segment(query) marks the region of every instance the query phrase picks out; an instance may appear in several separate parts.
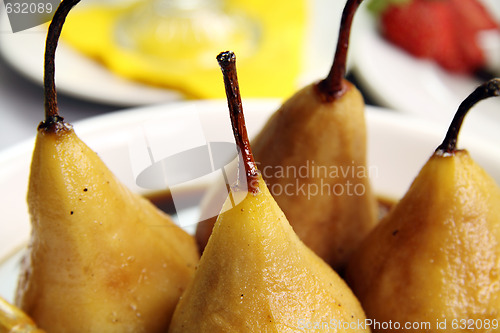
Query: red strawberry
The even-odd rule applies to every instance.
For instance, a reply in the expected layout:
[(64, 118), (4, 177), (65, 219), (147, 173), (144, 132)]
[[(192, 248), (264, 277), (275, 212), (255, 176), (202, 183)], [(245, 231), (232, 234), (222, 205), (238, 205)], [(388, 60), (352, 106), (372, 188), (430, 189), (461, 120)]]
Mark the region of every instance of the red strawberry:
[(416, 0), (405, 4), (393, 4), (388, 6), (381, 16), (381, 23), (382, 33), (389, 41), (406, 50), (415, 56), (424, 58), (432, 56), (435, 42), (434, 36), (439, 36), (440, 27), (435, 23), (441, 23), (433, 17), (434, 13), (427, 1)]
[(469, 26), (468, 21), (462, 20), (463, 21), (456, 20), (454, 21), (456, 36), (455, 41), (460, 53), (464, 60), (464, 64), (463, 68), (454, 69), (449, 67), (450, 70), (454, 70), (460, 72), (473, 72), (477, 70), (485, 65), (485, 57), (482, 50), (479, 46), (477, 39), (477, 33), (479, 32)]
[[(439, 25), (442, 26), (437, 36), (430, 37), (439, 43), (434, 49), (432, 54), (429, 58), (433, 59), (442, 67), (453, 72), (468, 72), (470, 65), (468, 61), (468, 58), (464, 52), (457, 38), (457, 33), (459, 32), (456, 28), (454, 13), (448, 2), (440, 2), (442, 6), (447, 8), (441, 8), (441, 15), (436, 19), (441, 20)], [(467, 37), (471, 37), (470, 33)]]
[(388, 5), (381, 15), (382, 34), (391, 42), (417, 57), (433, 59), (444, 68), (456, 72), (473, 72), (484, 65), (484, 56), (476, 41), (478, 32), (485, 29), (498, 28), (498, 24), (494, 21), (483, 6), (475, 0), (411, 0), (405, 3)]
[(500, 28), (499, 24), (491, 17), (483, 5), (476, 0), (451, 0), (456, 17), (454, 21), (457, 34), (457, 43), (459, 43), (463, 55), (467, 61), (469, 72), (476, 70), (483, 66), (485, 62), (485, 58), (483, 52), (478, 44), (477, 36), (480, 31)]
[(482, 30), (497, 29), (500, 27), (498, 22), (495, 21), (484, 6), (480, 2), (476, 0), (451, 0), (452, 4), (457, 16), (457, 23), (466, 23), (475, 33)]

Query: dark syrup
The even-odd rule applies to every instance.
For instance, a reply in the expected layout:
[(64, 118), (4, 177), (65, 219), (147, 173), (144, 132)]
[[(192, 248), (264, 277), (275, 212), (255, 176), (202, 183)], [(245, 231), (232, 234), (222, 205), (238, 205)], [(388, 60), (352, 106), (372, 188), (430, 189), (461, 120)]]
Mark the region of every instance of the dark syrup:
[[(168, 190), (145, 195), (145, 197), (149, 200), (156, 206), (167, 214), (174, 215), (177, 213), (172, 193)], [(178, 203), (180, 199), (184, 207), (191, 207), (199, 205), (204, 195), (204, 191), (200, 189), (196, 190), (187, 190), (182, 194), (175, 193), (176, 203)], [(379, 211), (379, 219), (385, 216), (392, 208), (397, 203), (394, 199), (378, 195), (377, 200)]]
[(203, 197), (206, 192), (202, 189), (188, 189), (180, 192), (176, 191), (175, 194), (175, 201), (173, 195), (170, 190), (160, 191), (144, 195), (145, 197), (161, 210), (170, 215), (174, 215), (177, 214), (176, 206), (181, 207), (187, 208), (197, 206), (199, 206)]
[(390, 210), (394, 207), (397, 202), (397, 200), (387, 197), (382, 196), (378, 196), (377, 199), (378, 206), (379, 210), (379, 220), (386, 216)]

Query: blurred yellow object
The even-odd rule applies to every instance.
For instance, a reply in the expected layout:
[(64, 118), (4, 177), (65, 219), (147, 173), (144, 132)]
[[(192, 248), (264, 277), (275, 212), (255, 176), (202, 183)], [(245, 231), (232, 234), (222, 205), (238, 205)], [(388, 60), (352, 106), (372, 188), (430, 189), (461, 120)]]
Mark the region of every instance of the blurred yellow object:
[(0, 296), (0, 333), (45, 333), (45, 331), (37, 328), (36, 325), (30, 317), (19, 308), (9, 303), (4, 299)]
[[(307, 8), (305, 0), (226, 0), (224, 10), (234, 16), (224, 16), (221, 11), (214, 11), (212, 17), (203, 16), (192, 18), (189, 24), (186, 18), (170, 16), (168, 21), (152, 7), (148, 9), (143, 1), (121, 8), (99, 5), (90, 5), (72, 14), (65, 26), (62, 38), (69, 44), (81, 52), (101, 62), (112, 71), (129, 79), (180, 91), (190, 98), (225, 98), (223, 82), (215, 57), (221, 51), (232, 50), (239, 56), (238, 71), (243, 97), (285, 97), (296, 91), (298, 78), (303, 66)], [(163, 8), (167, 14), (170, 8)]]

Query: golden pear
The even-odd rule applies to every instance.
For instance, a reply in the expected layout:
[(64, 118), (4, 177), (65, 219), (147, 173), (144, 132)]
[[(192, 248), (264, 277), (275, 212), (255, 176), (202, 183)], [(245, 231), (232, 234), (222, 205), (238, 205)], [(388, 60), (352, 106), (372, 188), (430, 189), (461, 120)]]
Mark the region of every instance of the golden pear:
[[(358, 301), (344, 281), (297, 237), (284, 214), (273, 198), (255, 165), (246, 132), (236, 80), (234, 53), (224, 52), (217, 57), (224, 73), (234, 132), (244, 168), (245, 187), (240, 183), (232, 190), (217, 220), (194, 277), (178, 304), (173, 317), (169, 332), (288, 332), (319, 328), (324, 332), (338, 327), (338, 332), (350, 331), (346, 327), (358, 332), (369, 332), (363, 311)], [(244, 196), (242, 201), (233, 206), (233, 198)]]
[[(465, 331), (470, 328), (480, 332), (498, 331), (500, 314), (500, 189), (493, 179), (472, 159), (467, 151), (456, 149), (457, 136), (463, 118), (470, 107), (479, 100), (500, 93), (500, 80), (496, 79), (478, 88), (461, 106), (443, 143), (425, 164), (402, 199), (361, 244), (352, 257), (347, 269), (347, 280), (360, 300), (368, 317), (380, 325), (373, 325), (372, 329), (377, 332), (413, 331), (418, 332)], [(385, 324), (392, 322), (392, 329), (383, 329)]]
[(336, 269), (343, 267), (351, 252), (374, 226), (377, 220), (377, 205), (369, 180), (370, 171), (366, 162), (366, 137), (363, 99), (357, 89), (345, 80), (346, 90), (341, 98), (329, 103), (324, 103), (315, 91), (315, 86), (307, 86), (291, 98), (272, 116), (267, 124), (253, 142), (252, 147), (264, 178), (281, 209), (282, 208), (299, 238), (317, 254)]
[[(230, 199), (226, 203), (225, 212), (220, 214), (201, 260), (193, 281), (182, 297), (173, 316), (170, 332), (288, 332), (320, 327), (327, 331), (336, 327), (351, 325), (358, 332), (369, 332), (363, 311), (358, 301), (344, 281), (321, 259), (308, 248), (296, 235), (282, 212), (268, 190), (262, 178), (258, 176), (258, 194), (249, 193), (242, 202), (232, 208)], [(338, 332), (349, 331), (340, 328)]]
[(59, 116), (53, 79), (54, 68), (53, 57), (64, 19), (76, 1), (64, 0), (59, 7), (49, 28), (46, 57), (46, 120), (39, 126), (33, 153), (27, 198), (32, 227), (30, 242), (23, 264), (16, 297), (16, 304), (31, 317), (39, 327), (51, 333), (66, 332), (164, 332), (168, 327), (172, 313), (187, 283), (192, 279), (199, 256), (194, 238), (174, 224), (169, 217), (145, 199), (126, 188), (110, 171), (96, 153), (78, 138), (72, 127)]
[(160, 332), (168, 327), (169, 318), (188, 281), (192, 278), (198, 259), (198, 252), (193, 238), (173, 223), (168, 217), (145, 199), (134, 193), (121, 184), (95, 153), (79, 139), (70, 127), (57, 125), (52, 127), (39, 129), (31, 167), (28, 195), (29, 212), (32, 220), (32, 234), (17, 293), (17, 304), (32, 317), (39, 326), (50, 332), (86, 331), (91, 332)]
[[(352, 20), (361, 0), (348, 0), (343, 13), (338, 43), (334, 61), (330, 73), (324, 80), (313, 83), (303, 88), (285, 102), (271, 117), (252, 143), (255, 159), (272, 194), (292, 225), (299, 238), (317, 254), (338, 271), (342, 269), (352, 251), (376, 224), (378, 217), (377, 202), (370, 185), (370, 173), (366, 159), (366, 129), (363, 98), (354, 85), (344, 79), (348, 44)], [(199, 224), (195, 235), (200, 249), (204, 248), (212, 230), (216, 216)], [(223, 204), (217, 201), (218, 193), (214, 190), (206, 200), (207, 207)]]

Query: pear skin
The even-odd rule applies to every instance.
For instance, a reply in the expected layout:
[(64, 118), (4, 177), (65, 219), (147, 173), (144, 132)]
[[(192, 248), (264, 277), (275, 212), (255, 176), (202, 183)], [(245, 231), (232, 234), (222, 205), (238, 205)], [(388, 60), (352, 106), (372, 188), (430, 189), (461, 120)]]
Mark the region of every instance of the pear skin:
[(398, 322), (402, 325), (407, 322), (429, 322), (432, 326), (431, 332), (437, 332), (436, 321), (447, 320), (449, 327), (453, 320), (491, 320), (500, 318), (500, 277), (499, 273), (500, 251), (500, 190), (494, 180), (474, 162), (466, 151), (459, 151), (453, 156), (432, 156), (419, 173), (407, 193), (389, 214), (367, 238), (352, 257), (347, 272), (347, 280), (361, 302), (369, 318), (382, 322)]
[(199, 255), (193, 238), (173, 223), (168, 216), (158, 210), (150, 202), (129, 190), (117, 179), (96, 154), (78, 138), (70, 126), (58, 123), (55, 130), (39, 129), (32, 161), (28, 193), (28, 204), (32, 222), (32, 232), (29, 247), (18, 286), (16, 302), (40, 327), (52, 333), (65, 332), (163, 332), (167, 329), (171, 315), (184, 289), (193, 276)]
[(285, 216), (268, 190), (260, 175), (258, 179), (258, 194), (249, 193), (237, 206), (231, 208), (231, 200), (226, 201), (224, 211), (219, 216), (204, 252), (194, 278), (179, 302), (173, 317), (169, 332), (293, 332), (323, 324), (324, 331), (329, 331), (325, 325), (334, 325), (340, 323), (354, 323), (357, 332), (370, 332), (369, 327), (364, 326), (365, 316), (358, 301), (344, 281), (321, 259), (301, 242), (289, 224)]

